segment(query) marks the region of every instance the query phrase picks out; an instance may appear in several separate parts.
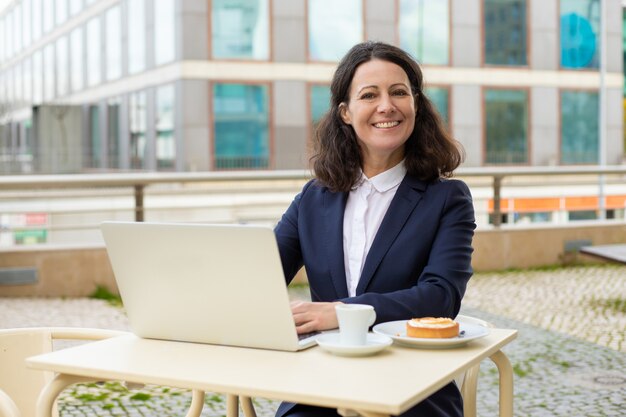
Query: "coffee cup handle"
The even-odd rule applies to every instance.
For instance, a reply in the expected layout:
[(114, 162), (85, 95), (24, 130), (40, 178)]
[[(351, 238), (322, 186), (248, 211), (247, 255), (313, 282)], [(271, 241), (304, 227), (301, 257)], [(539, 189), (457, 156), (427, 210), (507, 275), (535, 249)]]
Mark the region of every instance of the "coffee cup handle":
[(376, 314), (375, 310), (372, 310), (371, 315), (370, 321), (368, 327), (373, 325), (376, 319)]

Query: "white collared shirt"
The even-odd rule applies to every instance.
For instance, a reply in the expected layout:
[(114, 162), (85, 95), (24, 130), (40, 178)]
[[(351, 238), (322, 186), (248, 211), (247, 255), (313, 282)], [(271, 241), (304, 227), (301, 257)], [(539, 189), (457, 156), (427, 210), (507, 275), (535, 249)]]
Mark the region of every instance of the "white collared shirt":
[(351, 297), (356, 295), (356, 290), (363, 268), (364, 262), (385, 214), (398, 188), (406, 173), (404, 160), (394, 167), (369, 179), (363, 173), (359, 182), (349, 193), (344, 214), (343, 231), (343, 238), (344, 260), (348, 292)]

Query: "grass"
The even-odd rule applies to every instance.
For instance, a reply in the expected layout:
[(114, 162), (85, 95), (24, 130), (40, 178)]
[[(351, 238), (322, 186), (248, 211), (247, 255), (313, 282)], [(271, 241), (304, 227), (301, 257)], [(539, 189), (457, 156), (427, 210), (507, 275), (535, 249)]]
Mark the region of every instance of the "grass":
[(115, 307), (121, 307), (123, 306), (121, 298), (119, 295), (113, 293), (107, 288), (103, 286), (97, 286), (96, 290), (92, 293), (89, 297), (93, 299), (97, 299), (107, 301), (111, 305)]
[(596, 299), (591, 301), (590, 304), (592, 307), (597, 308), (604, 310), (608, 310), (614, 313), (619, 313), (626, 314), (626, 299), (622, 298), (611, 298), (609, 299), (602, 299), (600, 300)]

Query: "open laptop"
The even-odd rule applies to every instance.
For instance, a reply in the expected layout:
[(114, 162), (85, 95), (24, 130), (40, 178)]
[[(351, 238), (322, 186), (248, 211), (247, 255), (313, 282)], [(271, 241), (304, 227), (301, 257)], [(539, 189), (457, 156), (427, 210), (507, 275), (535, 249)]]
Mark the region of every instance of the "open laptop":
[(275, 236), (271, 228), (262, 226), (118, 222), (104, 222), (101, 227), (109, 258), (132, 331), (139, 337), (291, 351), (295, 351), (315, 345), (315, 335), (303, 338), (298, 337), (291, 312), (289, 299)]

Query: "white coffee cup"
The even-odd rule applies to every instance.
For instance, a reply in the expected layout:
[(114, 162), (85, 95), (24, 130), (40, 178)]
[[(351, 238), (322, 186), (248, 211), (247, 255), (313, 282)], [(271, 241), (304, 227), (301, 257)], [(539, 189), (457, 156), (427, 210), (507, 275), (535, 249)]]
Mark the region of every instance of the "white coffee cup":
[(335, 306), (340, 332), (340, 344), (348, 346), (360, 346), (366, 344), (368, 329), (374, 322), (376, 318), (376, 314), (373, 306), (362, 304), (340, 304)]

